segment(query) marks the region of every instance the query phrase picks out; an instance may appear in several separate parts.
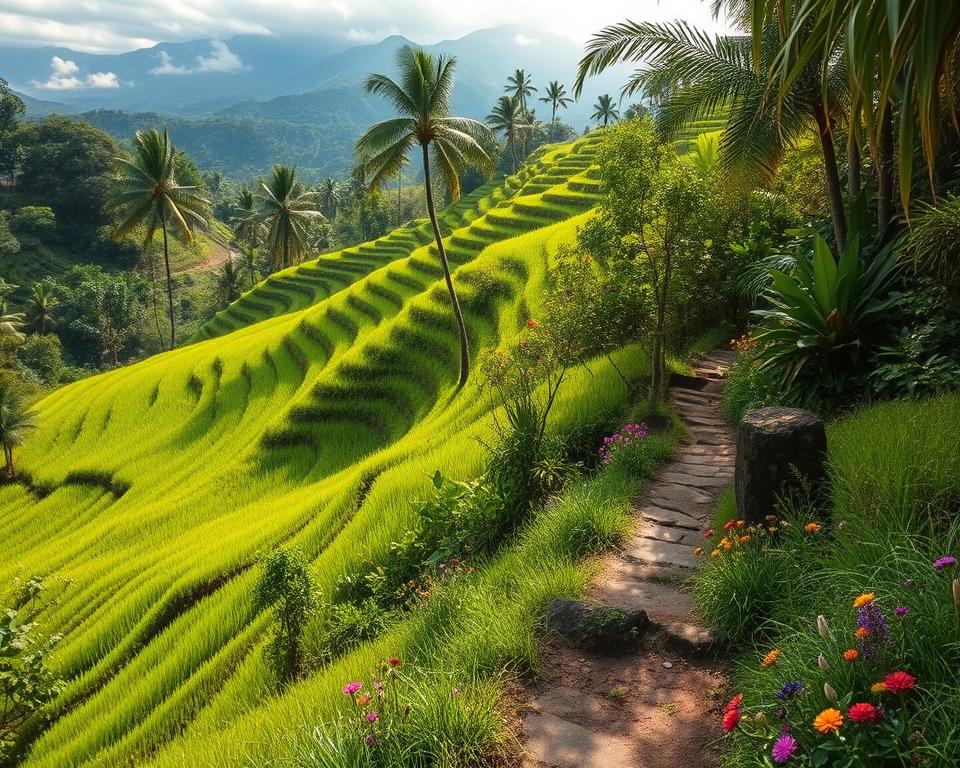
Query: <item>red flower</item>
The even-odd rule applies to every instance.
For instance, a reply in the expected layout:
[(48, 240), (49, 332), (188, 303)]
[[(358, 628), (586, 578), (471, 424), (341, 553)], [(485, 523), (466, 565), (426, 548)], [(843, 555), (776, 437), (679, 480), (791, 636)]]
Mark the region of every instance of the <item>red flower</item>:
[(708, 528), (704, 533), (704, 537), (707, 538), (713, 537), (712, 536), (714, 532), (713, 528)]
[(538, 323), (534, 320), (530, 318), (527, 322), (527, 328), (533, 329), (537, 327)]
[(856, 703), (849, 707), (847, 714), (850, 721), (861, 724), (867, 724), (879, 722), (882, 717), (879, 709), (871, 703)]
[(887, 675), (884, 681), (887, 691), (894, 693), (908, 692), (913, 690), (916, 686), (916, 679), (908, 673), (902, 671), (898, 671)]
[(737, 726), (740, 719), (740, 710), (733, 708), (735, 709), (730, 709), (724, 714), (723, 721), (723, 729), (725, 733), (731, 733)]
[(742, 705), (743, 701), (743, 695), (738, 693), (730, 700), (726, 706), (726, 711), (728, 712), (732, 710), (739, 710)]
[(389, 660), (389, 665), (392, 667), (398, 667), (401, 663), (400, 659), (396, 657), (391, 657)]
[(729, 520), (724, 526), (724, 531), (729, 531), (735, 527), (736, 525), (736, 521), (734, 520)]

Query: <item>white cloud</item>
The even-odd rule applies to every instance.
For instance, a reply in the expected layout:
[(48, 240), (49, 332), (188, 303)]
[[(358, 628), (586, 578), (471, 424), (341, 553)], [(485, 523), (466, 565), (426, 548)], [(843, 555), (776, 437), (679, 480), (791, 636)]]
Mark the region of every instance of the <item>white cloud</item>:
[(159, 51), (160, 64), (149, 71), (154, 75), (183, 75), (195, 73), (227, 73), (242, 70), (244, 66), (239, 56), (230, 50), (227, 44), (218, 40), (212, 40), (211, 45), (211, 52), (209, 56), (197, 55), (193, 66), (176, 65), (167, 51)]
[(33, 87), (51, 90), (73, 90), (87, 88), (119, 88), (119, 82), (116, 74), (112, 72), (98, 72), (87, 75), (85, 79), (78, 76), (81, 68), (73, 61), (53, 55), (50, 66), (50, 76), (46, 82), (31, 81)]
[(514, 38), (514, 42), (519, 46), (531, 46), (540, 44), (539, 38), (533, 37), (529, 37), (523, 34), (517, 34)]

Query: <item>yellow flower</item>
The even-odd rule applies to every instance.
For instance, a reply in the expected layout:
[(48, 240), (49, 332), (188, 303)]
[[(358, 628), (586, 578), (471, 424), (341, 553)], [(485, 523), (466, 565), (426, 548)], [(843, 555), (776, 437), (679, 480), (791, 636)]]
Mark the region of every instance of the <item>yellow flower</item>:
[(737, 528), (741, 528), (745, 525), (745, 521), (743, 520), (737, 520), (736, 523)]
[(875, 593), (869, 592), (871, 593), (864, 593), (860, 595), (854, 600), (853, 605), (854, 608), (859, 608), (868, 604), (872, 603), (876, 597)]
[(696, 547), (693, 552), (695, 556), (701, 556), (703, 552), (703, 551), (701, 547)]
[(710, 556), (713, 558), (719, 557), (721, 553), (719, 549), (715, 549), (711, 551)]
[(830, 708), (823, 711), (814, 719), (813, 724), (816, 729), (821, 733), (825, 734), (833, 732), (838, 732), (843, 723), (843, 717), (840, 711), (834, 708)]
[(762, 661), (762, 665), (764, 668), (768, 668), (772, 666), (778, 660), (781, 655), (781, 651), (778, 649), (774, 649), (768, 652)]
[(739, 538), (739, 543), (742, 545), (748, 544), (751, 540), (751, 536), (749, 535), (744, 535)]
[(812, 523), (808, 523), (804, 526), (804, 530), (808, 533), (815, 533), (819, 532), (821, 528), (820, 524), (815, 522), (810, 522)]
[(778, 528), (776, 526), (772, 526), (768, 528), (768, 532), (772, 534), (777, 532)]
[(886, 692), (887, 688), (885, 682), (881, 681), (880, 682), (874, 683), (871, 687), (871, 692), (875, 694), (880, 694)]

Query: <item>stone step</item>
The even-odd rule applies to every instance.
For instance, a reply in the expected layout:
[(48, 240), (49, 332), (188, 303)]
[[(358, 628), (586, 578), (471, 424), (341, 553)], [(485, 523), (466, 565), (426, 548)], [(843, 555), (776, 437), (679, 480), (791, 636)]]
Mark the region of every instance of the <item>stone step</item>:
[[(603, 584), (591, 592), (591, 598), (625, 610), (645, 610), (650, 617), (659, 622), (684, 620), (693, 612), (693, 604), (689, 595), (677, 588), (689, 575), (684, 569), (644, 565), (618, 559), (615, 565), (606, 571)], [(668, 572), (667, 581), (657, 573)]]
[(660, 479), (663, 481), (679, 484), (705, 490), (716, 489), (721, 489), (729, 484), (729, 479), (724, 477), (708, 476), (702, 476), (691, 473), (679, 472), (669, 472), (661, 474)]
[(646, 505), (639, 510), (640, 517), (649, 524), (682, 528), (692, 531), (700, 531), (704, 529), (701, 521), (683, 511), (666, 509), (655, 505)]
[(622, 552), (623, 557), (637, 562), (671, 566), (694, 569), (698, 566), (698, 559), (693, 553), (693, 546), (645, 538), (641, 536), (633, 536), (627, 543)]
[(701, 477), (727, 477), (732, 478), (733, 474), (733, 462), (726, 466), (715, 464), (709, 464), (691, 463), (680, 461), (676, 461), (664, 466), (663, 472), (678, 472)]
[(655, 506), (659, 506), (669, 509), (677, 509), (689, 513), (689, 508), (711, 503), (713, 496), (697, 489), (681, 485), (668, 484), (655, 486), (650, 492), (650, 502)]
[(540, 762), (552, 768), (637, 768), (632, 756), (633, 744), (630, 738), (623, 736), (614, 736), (595, 732), (549, 713), (533, 713), (524, 720), (527, 753)]

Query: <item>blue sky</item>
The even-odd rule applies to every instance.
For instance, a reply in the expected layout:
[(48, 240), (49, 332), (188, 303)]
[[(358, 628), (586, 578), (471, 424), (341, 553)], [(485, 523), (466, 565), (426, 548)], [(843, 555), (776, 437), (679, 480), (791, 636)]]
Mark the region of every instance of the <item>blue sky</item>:
[(96, 53), (119, 52), (151, 46), (160, 41), (178, 41), (205, 38), (226, 39), (237, 34), (331, 33), (357, 43), (375, 41), (395, 32), (424, 43), (455, 37), (479, 28), (508, 23), (528, 25), (573, 38), (580, 43), (602, 26), (627, 18), (638, 20), (669, 20), (683, 18), (710, 29), (723, 28), (713, 20), (707, 3), (700, 0), (586, 0), (444, 0), (228, 0), (0, 0), (0, 45), (55, 45)]

